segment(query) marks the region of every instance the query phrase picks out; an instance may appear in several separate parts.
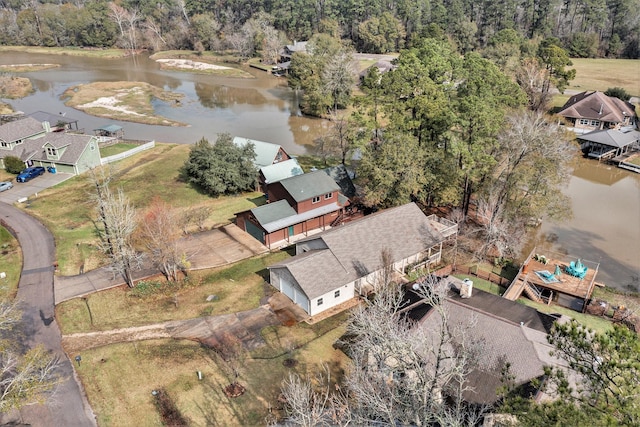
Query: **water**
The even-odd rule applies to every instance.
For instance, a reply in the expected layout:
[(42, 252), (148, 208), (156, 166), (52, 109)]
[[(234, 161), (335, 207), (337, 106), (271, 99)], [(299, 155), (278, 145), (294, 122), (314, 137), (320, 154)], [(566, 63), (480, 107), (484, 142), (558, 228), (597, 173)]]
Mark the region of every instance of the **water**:
[[(90, 133), (95, 129), (109, 123), (116, 123), (124, 128), (126, 137), (134, 139), (153, 139), (159, 142), (192, 143), (203, 137), (214, 141), (217, 134), (222, 132), (281, 144), (290, 154), (304, 154), (311, 145), (314, 138), (326, 130), (327, 124), (324, 120), (302, 117), (298, 112), (296, 93), (287, 88), (286, 81), (258, 70), (246, 68), (255, 78), (251, 79), (228, 78), (160, 70), (158, 65), (146, 56), (110, 60), (80, 57), (29, 54), (16, 52), (0, 53), (0, 64), (37, 63), (60, 63), (60, 68), (23, 74), (31, 79), (36, 93), (22, 99), (8, 101), (14, 108), (28, 113), (40, 110), (53, 113), (63, 112), (79, 121), (79, 127)], [(591, 261), (600, 262), (600, 268), (597, 280), (622, 290), (640, 290), (640, 175), (583, 158), (578, 164), (566, 190), (571, 199), (574, 215), (573, 219), (557, 224), (545, 221), (532, 239), (539, 249), (549, 248)], [(70, 86), (97, 81), (120, 81), (124, 80), (145, 82), (185, 95), (179, 106), (158, 102), (154, 103), (157, 113), (170, 119), (186, 123), (189, 127), (165, 127), (116, 121), (90, 116), (65, 106), (59, 96)]]
[(596, 280), (619, 290), (640, 292), (640, 174), (625, 170), (589, 159), (580, 159), (565, 192), (571, 198), (573, 218), (561, 223), (543, 222), (534, 239), (537, 248), (547, 248), (591, 261), (601, 263)]
[[(21, 74), (31, 79), (35, 92), (31, 95), (19, 100), (5, 100), (17, 110), (29, 113), (39, 110), (54, 113), (65, 113), (69, 117), (77, 119), (79, 127), (89, 133), (99, 127), (112, 123), (122, 126), (128, 139), (152, 139), (159, 142), (182, 143), (193, 143), (203, 137), (213, 141), (217, 134), (227, 132), (231, 134), (281, 144), (290, 154), (304, 154), (313, 143), (313, 138), (326, 129), (326, 121), (301, 116), (297, 107), (296, 93), (288, 88), (285, 80), (251, 68), (243, 68), (253, 75), (254, 79), (229, 78), (183, 72), (163, 71), (156, 62), (145, 56), (116, 59), (105, 59), (65, 56), (30, 54), (15, 52), (0, 53), (0, 64), (41, 63), (60, 63), (59, 68)], [(189, 127), (171, 127), (147, 125), (95, 117), (65, 106), (60, 96), (71, 86), (97, 81), (141, 81), (185, 95), (180, 104), (153, 102), (157, 114), (179, 122), (186, 123)]]

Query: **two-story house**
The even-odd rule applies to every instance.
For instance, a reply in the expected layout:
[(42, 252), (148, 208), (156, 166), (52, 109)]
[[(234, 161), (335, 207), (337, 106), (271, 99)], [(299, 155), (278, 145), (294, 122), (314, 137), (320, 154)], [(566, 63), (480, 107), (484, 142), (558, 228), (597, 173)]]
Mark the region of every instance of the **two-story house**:
[(236, 224), (242, 229), (269, 247), (275, 247), (287, 245), (292, 242), (292, 237), (302, 235), (306, 236), (313, 230), (323, 230), (330, 226), (339, 216), (344, 207), (349, 203), (347, 198), (340, 193), (340, 186), (328, 175), (323, 170), (295, 176), (275, 182), (267, 186), (267, 198), (270, 203), (236, 214)]
[(40, 122), (31, 116), (26, 118), (5, 124), (0, 127), (0, 166), (4, 168), (4, 157), (13, 156), (19, 158), (28, 166), (35, 166), (54, 167), (57, 171), (77, 175), (93, 167), (100, 165), (101, 161), (97, 137), (90, 135), (72, 134), (61, 132), (51, 132), (51, 128), (48, 122)]

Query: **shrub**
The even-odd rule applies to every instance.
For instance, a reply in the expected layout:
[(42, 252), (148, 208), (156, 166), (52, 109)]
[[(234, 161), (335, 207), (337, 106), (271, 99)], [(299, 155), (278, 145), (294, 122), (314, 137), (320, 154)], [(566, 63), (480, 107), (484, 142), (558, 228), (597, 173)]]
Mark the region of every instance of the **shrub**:
[(19, 158), (14, 156), (8, 156), (4, 158), (5, 170), (10, 173), (19, 174), (24, 168), (25, 170), (25, 165), (23, 161)]
[(603, 93), (606, 95), (610, 97), (615, 97), (622, 100), (623, 101), (628, 102), (632, 96), (628, 93), (627, 93), (625, 89), (620, 87), (612, 87), (614, 88), (609, 88)]

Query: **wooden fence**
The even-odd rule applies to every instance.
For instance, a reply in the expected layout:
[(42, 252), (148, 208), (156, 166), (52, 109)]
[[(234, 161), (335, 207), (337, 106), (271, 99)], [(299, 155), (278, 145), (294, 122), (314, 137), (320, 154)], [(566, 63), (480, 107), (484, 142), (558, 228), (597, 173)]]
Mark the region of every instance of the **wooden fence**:
[(469, 267), (465, 266), (454, 266), (450, 265), (435, 271), (434, 274), (440, 276), (444, 276), (456, 273), (459, 274), (471, 275), (486, 280), (503, 287), (507, 287), (511, 282), (510, 280), (503, 277), (492, 272), (488, 272), (480, 269), (476, 266)]

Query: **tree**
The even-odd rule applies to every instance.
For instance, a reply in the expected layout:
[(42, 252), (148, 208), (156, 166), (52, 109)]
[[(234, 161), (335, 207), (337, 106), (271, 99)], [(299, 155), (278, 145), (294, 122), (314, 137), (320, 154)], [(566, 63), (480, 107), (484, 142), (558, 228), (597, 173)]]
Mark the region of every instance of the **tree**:
[(549, 92), (552, 84), (557, 88), (560, 93), (564, 93), (565, 88), (568, 86), (569, 82), (575, 78), (576, 73), (576, 69), (566, 69), (565, 67), (573, 65), (566, 50), (562, 48), (559, 40), (555, 38), (547, 38), (541, 42), (538, 51), (538, 57), (547, 71), (547, 77), (542, 89), (545, 94)]
[[(579, 425), (585, 423), (592, 425), (610, 425), (633, 426), (640, 425), (640, 340), (637, 334), (618, 324), (614, 324), (612, 329), (602, 333), (594, 332), (573, 320), (564, 324), (556, 323), (548, 337), (548, 342), (554, 346), (553, 355), (563, 360), (571, 371), (567, 372), (560, 368), (547, 368), (548, 379), (545, 384), (545, 391), (555, 397), (555, 401), (550, 403), (536, 404), (528, 400), (512, 398), (506, 400), (505, 409), (516, 414), (520, 423), (526, 426), (556, 424), (560, 421), (563, 425)], [(570, 379), (573, 373), (577, 378)], [(577, 424), (573, 420), (582, 421)]]
[(404, 39), (406, 35), (405, 29), (401, 22), (389, 12), (385, 12), (379, 18), (375, 16), (361, 23), (358, 27), (358, 36), (361, 41), (361, 47), (363, 52), (378, 53), (385, 53), (397, 51), (404, 47)]
[[(21, 322), (22, 314), (18, 308), (18, 302), (10, 299), (5, 290), (0, 290), (0, 413), (6, 413), (13, 409), (19, 409), (25, 406), (38, 403), (43, 403), (62, 380), (56, 372), (59, 364), (58, 359), (41, 346), (34, 347), (22, 355), (18, 351), (14, 340), (17, 335), (14, 329)], [(12, 337), (7, 340), (6, 336)]]
[(346, 166), (347, 157), (357, 149), (363, 147), (367, 134), (367, 129), (364, 125), (362, 119), (358, 114), (353, 114), (350, 118), (343, 114), (335, 113), (331, 115), (331, 121), (329, 133), (324, 139), (323, 150), (324, 152), (337, 154), (341, 160), (341, 163)]
[[(626, 102), (628, 102), (631, 98), (631, 94), (628, 93), (624, 88), (618, 87), (612, 87), (614, 88), (609, 88), (603, 93), (606, 95), (610, 97), (614, 97)], [(5, 163), (7, 160), (7, 158), (5, 158)]]
[(14, 174), (18, 174), (25, 168), (25, 164), (19, 157), (13, 156), (6, 156), (4, 159), (5, 170), (10, 173)]
[(254, 147), (251, 143), (241, 146), (236, 145), (229, 134), (219, 134), (215, 144), (211, 144), (204, 137), (190, 148), (189, 156), (182, 168), (182, 172), (188, 181), (202, 189), (205, 193), (213, 197), (217, 197), (223, 194), (233, 194), (251, 189), (255, 186), (257, 172), (253, 164), (255, 156)]
[(96, 226), (100, 239), (100, 249), (110, 258), (112, 271), (122, 276), (129, 287), (134, 287), (132, 272), (140, 268), (141, 256), (134, 249), (132, 243), (132, 237), (137, 225), (135, 210), (120, 187), (115, 195), (109, 187), (113, 177), (110, 169), (101, 167), (90, 170), (89, 176), (95, 190), (92, 197), (96, 204), (96, 209), (98, 213), (98, 219)]
[(178, 246), (178, 242), (181, 234), (179, 212), (170, 205), (158, 197), (155, 197), (142, 215), (140, 223), (138, 236), (151, 255), (151, 259), (169, 281), (178, 281), (178, 270), (187, 270), (188, 264), (187, 255)]
[(371, 144), (365, 148), (362, 159), (358, 167), (358, 175), (363, 186), (365, 202), (371, 206), (388, 207), (402, 205), (420, 197), (428, 183), (430, 174), (424, 167), (426, 154), (412, 135), (390, 130), (384, 134), (383, 140), (378, 146)]

